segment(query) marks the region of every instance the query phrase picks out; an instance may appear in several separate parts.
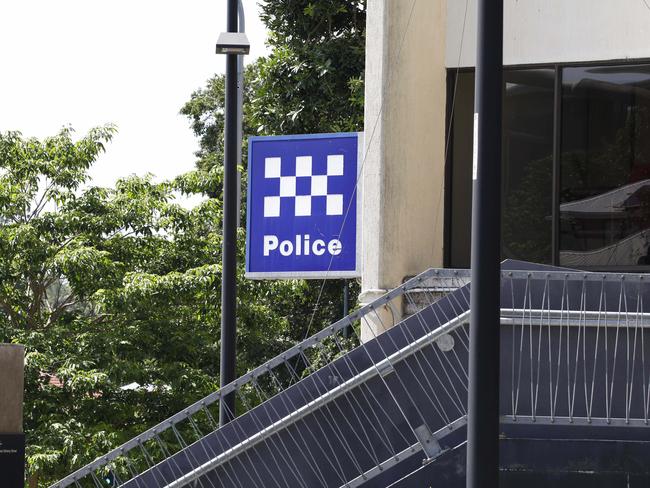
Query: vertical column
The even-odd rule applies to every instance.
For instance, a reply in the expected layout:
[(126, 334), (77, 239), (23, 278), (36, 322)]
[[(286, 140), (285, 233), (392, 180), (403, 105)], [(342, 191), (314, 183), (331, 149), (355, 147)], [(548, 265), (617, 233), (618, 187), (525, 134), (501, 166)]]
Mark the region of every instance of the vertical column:
[(474, 137), (471, 267), (471, 301), (468, 418), (467, 473), (466, 487), (471, 488), (498, 488), (499, 470), (499, 383), (500, 345), (499, 338), (500, 316), (500, 268), (501, 140), (502, 92), (503, 0), (478, 0), (478, 21)]
[[(368, 0), (366, 30), (365, 143), (362, 173), (362, 288), (359, 300), (364, 305), (402, 283), (407, 277), (415, 275), (430, 267), (442, 265), (445, 120), (446, 114), (446, 79), (445, 58), (446, 0), (411, 1)], [(378, 310), (381, 318), (362, 325), (362, 339), (369, 339), (401, 319), (403, 304), (396, 301), (394, 308)]]
[[(238, 222), (237, 214), (238, 208), (237, 200), (238, 192), (237, 188), (238, 180), (237, 174), (238, 132), (237, 126), (238, 114), (237, 103), (238, 99), (237, 78), (237, 54), (226, 54), (225, 111), (224, 183), (223, 192), (223, 225), (221, 311), (221, 337), (220, 382), (222, 387), (235, 380), (236, 340), (236, 248), (237, 244), (236, 233)], [(220, 413), (220, 425), (224, 425), (234, 417), (235, 401), (234, 393), (221, 398)], [(237, 12), (237, 0), (228, 0), (227, 9), (227, 32), (238, 32)]]

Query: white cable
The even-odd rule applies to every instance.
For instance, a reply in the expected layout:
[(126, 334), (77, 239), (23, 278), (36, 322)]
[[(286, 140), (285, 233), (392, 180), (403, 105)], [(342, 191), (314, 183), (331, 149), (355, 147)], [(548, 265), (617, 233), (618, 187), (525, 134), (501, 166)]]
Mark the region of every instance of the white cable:
[[(386, 96), (391, 83), (391, 77), (388, 78), (386, 86), (382, 93), (380, 107), (374, 122), (370, 137), (366, 146), (353, 191), (349, 202), (346, 209), (341, 227), (339, 231), (339, 235), (343, 232), (355, 195), (359, 195), (357, 191), (363, 172), (367, 158), (373, 140), (384, 108)], [(325, 285), (333, 263), (334, 256), (332, 256), (321, 285), (310, 321), (303, 337), (307, 338), (320, 304)], [(399, 66), (403, 46), (410, 27), (417, 0), (413, 0), (407, 22), (396, 56), (395, 69)]]

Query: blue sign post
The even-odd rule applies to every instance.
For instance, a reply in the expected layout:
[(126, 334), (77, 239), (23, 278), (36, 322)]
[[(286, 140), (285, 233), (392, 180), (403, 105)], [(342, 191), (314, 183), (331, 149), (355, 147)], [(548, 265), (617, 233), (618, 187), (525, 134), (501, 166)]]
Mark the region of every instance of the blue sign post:
[(358, 133), (257, 137), (249, 138), (246, 277), (252, 278), (350, 278), (359, 276), (358, 240), (358, 154), (361, 147)]

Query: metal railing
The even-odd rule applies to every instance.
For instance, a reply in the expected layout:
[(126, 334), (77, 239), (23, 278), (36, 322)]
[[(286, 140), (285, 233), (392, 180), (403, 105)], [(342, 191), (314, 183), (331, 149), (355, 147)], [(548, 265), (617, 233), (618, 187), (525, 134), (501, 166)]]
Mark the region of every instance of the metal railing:
[[(193, 404), (54, 484), (51, 488), (64, 488), (68, 486), (101, 488), (106, 486), (105, 479), (111, 479), (115, 485), (120, 486), (135, 480), (146, 472), (153, 472), (160, 463), (171, 459), (208, 435), (223, 430), (228, 431), (230, 439), (218, 439), (221, 443), (217, 449), (212, 447), (202, 454), (223, 459), (241, 451), (242, 442), (251, 434), (250, 423), (246, 430), (235, 422), (229, 429), (219, 429), (217, 421), (221, 398), (230, 393), (235, 393), (240, 416), (247, 413), (298, 383), (301, 379), (329, 365), (340, 356), (345, 354), (359, 343), (355, 328), (361, 320), (379, 317), (378, 311), (385, 307), (395, 310), (395, 302), (404, 297), (406, 293), (421, 286), (427, 280), (439, 278), (450, 282), (467, 273), (463, 270), (437, 270), (431, 269), (406, 282), (373, 302), (361, 308), (244, 375), (228, 385)], [(255, 437), (263, 442), (275, 431), (273, 427), (265, 426), (260, 418), (253, 422), (253, 429), (260, 427), (262, 433)], [(161, 486), (169, 484), (172, 479), (158, 476), (158, 481)], [(200, 461), (185, 458), (185, 463), (192, 466)], [(252, 445), (253, 441), (248, 441), (244, 445)], [(347, 337), (352, 330), (353, 337)], [(232, 480), (235, 487), (240, 485)]]
[[(101, 476), (109, 472), (119, 486), (140, 488), (189, 486), (201, 488), (264, 486), (268, 487), (356, 487), (372, 481), (383, 486), (393, 467), (408, 465), (416, 467), (461, 444), (465, 438), (469, 336), (469, 273), (464, 270), (428, 270), (270, 361), (54, 485), (102, 488)], [(572, 427), (621, 426), (647, 428), (650, 404), (650, 318), (649, 276), (557, 271), (503, 271), (501, 292), (501, 421), (511, 426), (558, 425)], [(399, 298), (418, 312), (364, 344), (357, 339), (359, 321), (372, 321), (378, 329), (386, 329), (384, 309), (394, 309)], [(215, 421), (220, 396), (234, 391), (242, 413), (228, 425), (219, 429)], [(450, 292), (441, 298), (439, 288)], [(346, 337), (352, 324), (353, 337)]]
[(650, 276), (626, 274), (546, 272), (510, 272), (503, 276), (502, 303), (502, 354), (502, 385), (508, 389), (509, 398), (501, 398), (504, 420), (510, 423), (521, 423), (605, 425), (648, 425), (650, 396)]

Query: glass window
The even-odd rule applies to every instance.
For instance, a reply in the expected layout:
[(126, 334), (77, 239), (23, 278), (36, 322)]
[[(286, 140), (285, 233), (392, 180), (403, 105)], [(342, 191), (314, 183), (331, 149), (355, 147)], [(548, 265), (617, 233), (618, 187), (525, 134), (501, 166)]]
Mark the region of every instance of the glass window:
[(474, 72), (460, 72), (457, 76), (454, 112), (452, 145), (451, 152), (452, 161), (451, 168), (451, 175), (450, 222), (449, 230), (450, 236), (450, 250), (449, 254), (450, 266), (457, 268), (470, 268), (472, 184), (472, 152), (474, 97)]
[(562, 83), (562, 125), (560, 213), (560, 265), (579, 268), (624, 268), (629, 266), (650, 265), (650, 65), (564, 68)]
[(553, 115), (555, 75), (555, 69), (504, 70), (505, 89), (503, 98), (502, 191), (502, 257), (542, 263), (551, 263), (552, 253), (552, 194), (553, 168)]
[[(553, 118), (554, 86), (554, 69), (504, 70), (505, 90), (503, 104), (502, 226), (503, 232), (502, 257), (545, 263), (550, 263), (551, 259)], [(453, 126), (451, 177), (450, 242), (450, 267), (470, 267), (472, 168), (472, 134), (474, 95), (474, 72), (461, 72), (457, 79)]]

